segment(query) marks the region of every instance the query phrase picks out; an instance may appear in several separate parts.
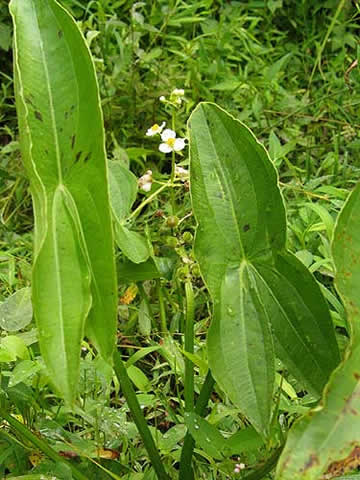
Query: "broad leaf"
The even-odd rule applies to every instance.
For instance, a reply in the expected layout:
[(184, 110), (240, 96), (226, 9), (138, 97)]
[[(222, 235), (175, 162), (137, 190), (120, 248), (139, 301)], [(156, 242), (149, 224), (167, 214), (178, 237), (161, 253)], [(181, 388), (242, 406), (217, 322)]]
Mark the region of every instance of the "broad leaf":
[(286, 252), (286, 221), (283, 201), (279, 190), (276, 171), (265, 150), (257, 141), (249, 129), (214, 104), (203, 103), (196, 108), (189, 121), (191, 169), (191, 190), (194, 213), (198, 223), (195, 246), (195, 252), (204, 278), (214, 302), (214, 316), (208, 337), (209, 359), (210, 367), (217, 382), (260, 432), (266, 435), (271, 414), (271, 404), (274, 382), (274, 357), (276, 353), (286, 366), (310, 391), (319, 396), (331, 372), (340, 360), (329, 311), (316, 282), (300, 261)]
[(35, 217), (34, 254), (32, 297), (35, 317), (39, 328), (40, 347), (55, 384), (69, 403), (74, 399), (79, 369), (80, 347), (85, 328), (105, 359), (110, 362), (115, 342), (116, 320), (116, 283), (103, 131), (102, 116), (94, 67), (86, 44), (75, 22), (55, 0), (12, 0), (10, 6), (15, 28), (14, 41), (15, 89), (23, 158), (30, 180)]
[(342, 298), (348, 314), (348, 320), (353, 333), (343, 364), (336, 370), (326, 389), (320, 406), (298, 421), (290, 432), (286, 446), (279, 463), (277, 473), (277, 480), (316, 480), (325, 472), (331, 477), (342, 472), (358, 454), (360, 433), (360, 302), (359, 298), (360, 284), (360, 184), (358, 184), (341, 211), (335, 228), (332, 248), (334, 261), (336, 268), (336, 283), (337, 289)]

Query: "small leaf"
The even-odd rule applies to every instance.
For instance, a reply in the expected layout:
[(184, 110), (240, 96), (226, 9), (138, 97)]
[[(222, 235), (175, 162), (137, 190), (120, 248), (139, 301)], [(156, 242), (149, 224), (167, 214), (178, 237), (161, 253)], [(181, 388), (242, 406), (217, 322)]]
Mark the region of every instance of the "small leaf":
[(27, 379), (43, 369), (43, 366), (36, 362), (31, 360), (23, 360), (22, 362), (18, 363), (12, 372), (9, 383), (9, 388), (14, 386), (21, 382), (25, 382)]
[(195, 413), (185, 413), (185, 423), (189, 430), (197, 445), (202, 449), (210, 456), (219, 460), (223, 459), (222, 451), (227, 446), (226, 440), (220, 433), (217, 428)]
[(25, 359), (29, 359), (29, 353), (24, 341), (20, 338), (14, 335), (10, 335), (5, 337), (1, 340), (0, 347), (0, 355), (4, 356), (8, 356), (11, 358), (8, 360), (0, 360), (3, 361), (7, 361), (11, 362), (16, 360), (18, 358)]
[(145, 392), (150, 390), (151, 389), (151, 385), (149, 380), (143, 372), (137, 367), (133, 365), (131, 365), (127, 368), (127, 372), (129, 377), (136, 387), (140, 390)]
[(169, 429), (159, 440), (158, 444), (158, 448), (164, 453), (170, 453), (171, 449), (172, 451), (184, 437), (186, 433), (186, 428), (184, 424), (179, 424)]
[(237, 455), (250, 452), (257, 450), (263, 446), (263, 441), (261, 437), (254, 428), (248, 427), (234, 434), (226, 440), (226, 451), (231, 455)]
[(150, 254), (146, 239), (140, 234), (129, 230), (121, 224), (115, 224), (115, 239), (117, 244), (125, 256), (134, 263), (138, 264), (145, 262), (149, 258)]
[(139, 330), (141, 334), (147, 336), (151, 334), (151, 317), (147, 303), (143, 300), (142, 300), (139, 307), (138, 319), (139, 325)]
[(109, 173), (109, 178), (110, 198), (113, 215), (118, 222), (120, 222), (126, 218), (130, 212), (132, 206), (135, 201), (138, 187), (137, 186), (137, 180), (134, 174), (133, 174), (119, 162), (115, 161), (108, 161)]
[(31, 322), (33, 313), (31, 299), (31, 289), (26, 287), (17, 291), (0, 304), (0, 327), (8, 331), (16, 331), (20, 330), (26, 326)]

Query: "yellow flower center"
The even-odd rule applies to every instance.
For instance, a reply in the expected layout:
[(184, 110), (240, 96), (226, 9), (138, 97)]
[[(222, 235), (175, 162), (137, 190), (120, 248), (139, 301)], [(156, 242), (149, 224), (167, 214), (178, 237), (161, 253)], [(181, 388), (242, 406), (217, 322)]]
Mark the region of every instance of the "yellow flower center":
[(158, 124), (154, 124), (151, 128), (152, 131), (154, 132), (158, 130), (160, 128)]
[(172, 149), (174, 146), (175, 142), (175, 138), (168, 138), (170, 139), (166, 140), (166, 144), (170, 146)]

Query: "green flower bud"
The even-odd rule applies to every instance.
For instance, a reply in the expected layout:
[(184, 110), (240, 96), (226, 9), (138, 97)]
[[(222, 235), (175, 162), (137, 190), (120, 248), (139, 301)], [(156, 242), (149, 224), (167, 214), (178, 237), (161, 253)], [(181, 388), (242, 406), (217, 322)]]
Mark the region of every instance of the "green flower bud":
[(175, 228), (177, 226), (179, 222), (179, 218), (176, 216), (169, 216), (166, 221), (166, 225), (171, 228)]
[(193, 236), (191, 232), (189, 231), (185, 231), (182, 236), (182, 240), (187, 244), (191, 244), (193, 241)]

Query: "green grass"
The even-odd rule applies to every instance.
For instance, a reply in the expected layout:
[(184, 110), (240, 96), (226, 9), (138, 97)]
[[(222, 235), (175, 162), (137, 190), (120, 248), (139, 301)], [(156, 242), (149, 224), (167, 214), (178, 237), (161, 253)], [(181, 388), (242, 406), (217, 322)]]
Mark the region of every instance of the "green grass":
[[(151, 169), (155, 182), (150, 193), (139, 192), (135, 209), (164, 182), (168, 181), (172, 162), (158, 151), (158, 143), (144, 134), (151, 125), (165, 121), (171, 126), (171, 108), (158, 100), (162, 94), (168, 97), (173, 88), (185, 88), (186, 103), (177, 112), (175, 124), (178, 135), (185, 135), (187, 117), (200, 100), (215, 101), (249, 126), (267, 147), (278, 169), (283, 194), (288, 205), (288, 248), (298, 255), (316, 276), (329, 300), (341, 347), (345, 346), (347, 339), (345, 314), (333, 287), (334, 270), (329, 247), (334, 221), (348, 193), (359, 179), (360, 169), (359, 107), (360, 97), (358, 68), (348, 69), (357, 58), (360, 12), (357, 3), (330, 1), (315, 5), (311, 2), (288, 0), (252, 0), (244, 2), (219, 0), (130, 2), (126, 0), (62, 0), (62, 4), (73, 13), (87, 38), (96, 64), (104, 115), (108, 157), (127, 163), (138, 178)], [(147, 237), (156, 255), (167, 259), (165, 277), (160, 280), (131, 278), (122, 281), (124, 257), (118, 249), (119, 299), (131, 284), (138, 282), (139, 292), (132, 302), (119, 304), (119, 344), (124, 360), (139, 355), (133, 370), (133, 380), (148, 423), (152, 427), (163, 461), (172, 478), (176, 478), (184, 429), (183, 339), (185, 328), (185, 282), (191, 280), (194, 290), (195, 314), (195, 391), (198, 395), (207, 366), (205, 339), (211, 315), (210, 300), (193, 257), (191, 236), (195, 229), (187, 183), (176, 182), (174, 200), (166, 188), (131, 219), (132, 228)], [(155, 478), (123, 396), (118, 400), (119, 385), (105, 364), (95, 356), (91, 345), (84, 344), (80, 390), (76, 413), (67, 411), (51, 388), (41, 360), (32, 322), (18, 332), (0, 331), (0, 340), (15, 334), (25, 343), (29, 358), (19, 355), (15, 361), (1, 361), (0, 400), (5, 408), (42, 435), (57, 452), (73, 452), (73, 462), (90, 478), (110, 478), (96, 463), (124, 479), (135, 480)], [(0, 16), (0, 302), (19, 289), (30, 285), (33, 223), (30, 192), (20, 156), (12, 80), (11, 25), (7, 9), (2, 7)], [(284, 372), (290, 395), (283, 395), (269, 445), (250, 446), (240, 459), (215, 460), (197, 444), (195, 452), (195, 479), (213, 479), (242, 478), (233, 473), (236, 462), (246, 463), (246, 472), (257, 468), (279, 444), (294, 419), (312, 404), (300, 385)], [(31, 473), (51, 473), (61, 479), (72, 478), (67, 467), (40, 456), (35, 459), (36, 448), (5, 425), (0, 430), (0, 476)], [(222, 392), (215, 389), (208, 406), (206, 419), (227, 436), (247, 427), (247, 423)], [(7, 384), (24, 359), (41, 368), (12, 387)], [(101, 448), (120, 456), (117, 460), (101, 458)], [(172, 229), (165, 221), (174, 213), (181, 221)], [(186, 152), (179, 160), (186, 169), (189, 161)], [(165, 335), (164, 322), (171, 335)], [(146, 354), (145, 347), (155, 347)]]

